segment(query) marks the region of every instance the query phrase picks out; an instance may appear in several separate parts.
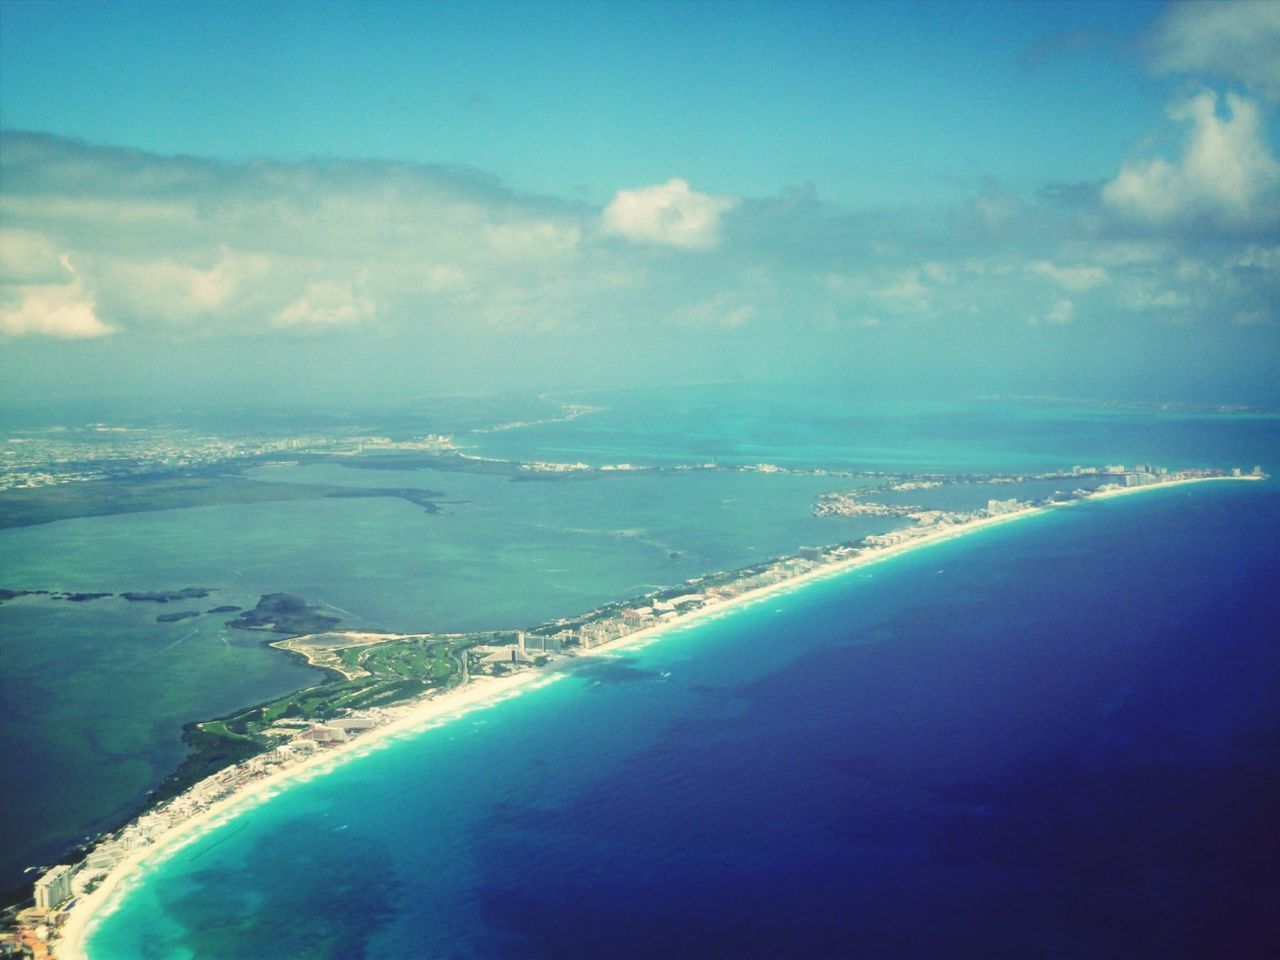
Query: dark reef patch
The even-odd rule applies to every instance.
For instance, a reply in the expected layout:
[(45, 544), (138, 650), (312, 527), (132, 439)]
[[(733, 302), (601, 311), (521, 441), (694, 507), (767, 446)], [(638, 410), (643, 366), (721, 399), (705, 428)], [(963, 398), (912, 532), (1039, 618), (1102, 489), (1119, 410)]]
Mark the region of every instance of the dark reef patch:
[(197, 587), (190, 587), (174, 591), (158, 591), (126, 592), (119, 595), (130, 602), (146, 602), (167, 603), (173, 601), (187, 599), (197, 599), (206, 597), (212, 592), (209, 588)]
[(158, 615), (155, 622), (164, 623), (177, 622), (183, 620), (199, 616), (199, 611), (184, 611)]
[(340, 618), (321, 613), (317, 607), (308, 605), (303, 598), (287, 593), (273, 593), (262, 596), (255, 608), (226, 623), (229, 627), (245, 630), (262, 630), (291, 635), (297, 635), (321, 632), (331, 629), (341, 622)]

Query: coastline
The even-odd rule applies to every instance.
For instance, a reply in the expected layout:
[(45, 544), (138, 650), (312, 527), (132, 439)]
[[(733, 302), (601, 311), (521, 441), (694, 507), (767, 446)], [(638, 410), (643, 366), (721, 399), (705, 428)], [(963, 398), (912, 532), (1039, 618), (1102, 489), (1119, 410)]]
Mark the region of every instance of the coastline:
[(401, 708), (401, 715), (362, 737), (311, 756), (293, 765), (251, 782), (163, 833), (153, 844), (133, 852), (112, 870), (97, 889), (80, 897), (68, 913), (58, 938), (51, 943), (56, 960), (85, 960), (84, 946), (89, 936), (136, 883), (137, 875), (146, 867), (158, 865), (200, 837), (291, 786), (306, 781), (348, 761), (386, 747), (395, 740), (456, 719), (475, 710), (490, 707), (524, 690), (552, 682), (565, 675), (544, 671), (531, 671), (500, 678), (481, 677), (430, 699)]
[[(209, 832), (296, 783), (318, 776), (354, 758), (375, 751), (397, 740), (556, 681), (568, 674), (555, 668), (532, 669), (501, 677), (480, 677), (431, 698), (395, 708), (393, 719), (352, 740), (251, 781), (164, 831), (149, 845), (134, 851), (113, 868), (94, 892), (81, 896), (67, 911), (59, 935), (50, 943), (58, 960), (87, 960), (86, 943), (94, 931), (138, 882), (143, 871), (164, 861)], [(855, 556), (825, 562), (815, 568), (701, 607), (675, 619), (643, 628), (576, 653), (567, 660), (605, 656), (653, 642), (669, 632), (690, 627), (750, 605), (920, 548), (965, 536), (976, 531), (1048, 512), (1056, 507), (1211, 480), (1251, 480), (1260, 478), (1220, 476), (1176, 479), (1142, 486), (1113, 488), (1060, 504), (1033, 506), (931, 529), (897, 543), (864, 549)]]

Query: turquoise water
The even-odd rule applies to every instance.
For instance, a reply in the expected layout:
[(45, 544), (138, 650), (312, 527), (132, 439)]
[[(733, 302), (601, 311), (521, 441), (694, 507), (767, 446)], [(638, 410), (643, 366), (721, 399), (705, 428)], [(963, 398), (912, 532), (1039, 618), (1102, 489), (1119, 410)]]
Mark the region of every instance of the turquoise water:
[(0, 729), (5, 745), (0, 762), (0, 777), (5, 784), (0, 824), (3, 876), (11, 884), (25, 866), (56, 856), (88, 834), (112, 827), (134, 810), (147, 791), (175, 769), (187, 752), (180, 741), (181, 726), (195, 718), (216, 716), (250, 703), (281, 695), (315, 679), (317, 674), (260, 645), (259, 638), (222, 629), (220, 617), (157, 625), (155, 615), (176, 605), (132, 604), (113, 598), (84, 605), (27, 598), (7, 603), (1, 612), (3, 669), (0, 673)]
[(663, 464), (715, 459), (725, 463), (775, 462), (779, 464), (889, 470), (1033, 472), (1084, 464), (1155, 462), (1171, 466), (1219, 466), (1240, 459), (1252, 464), (1274, 458), (1280, 418), (1273, 414), (1228, 416), (1007, 401), (871, 400), (854, 392), (814, 391), (802, 385), (715, 384), (699, 386), (575, 394), (565, 399), (605, 407), (600, 412), (566, 423), (551, 423), (516, 431), (459, 436), (479, 454), (512, 459), (582, 460), (597, 464), (625, 461)]
[(1273, 535), (1280, 509), (1274, 487), (1221, 485), (1164, 491), (1047, 514), (907, 555), (749, 608), (609, 661), (583, 664), (562, 681), (391, 746), (287, 792), (202, 839), (152, 871), (92, 938), (93, 959), (260, 957), (1057, 956), (1255, 956), (1274, 939), (1274, 808), (1280, 799), (1277, 599), (1271, 587), (1280, 571)]
[[(79, 591), (169, 589), (198, 585), (216, 589), (208, 599), (175, 608), (204, 609), (219, 604), (252, 605), (261, 593), (287, 590), (334, 609), (347, 626), (393, 629), (472, 629), (533, 623), (710, 570), (741, 565), (809, 543), (832, 543), (884, 528), (884, 522), (814, 520), (808, 513), (814, 493), (848, 484), (823, 478), (722, 474), (614, 478), (592, 482), (528, 483), (428, 471), (364, 471), (329, 465), (255, 470), (256, 478), (442, 490), (443, 512), (435, 516), (395, 499), (326, 500), (216, 507), (84, 519), (0, 532), (0, 563), (6, 587)], [(3, 779), (24, 789), (3, 791), (3, 873), (10, 878), (128, 811), (181, 758), (180, 725), (282, 694), (310, 681), (315, 674), (260, 646), (260, 637), (226, 630), (218, 616), (157, 625), (154, 615), (175, 609), (108, 599), (80, 605), (29, 598), (0, 606), (0, 732), (13, 747), (3, 752)], [(1045, 469), (1090, 462), (1151, 460), (1172, 465), (1262, 464), (1275, 473), (1280, 434), (1275, 418), (1153, 415), (1121, 411), (987, 405), (870, 404), (795, 392), (693, 389), (581, 399), (610, 409), (568, 423), (466, 437), (491, 455), (613, 462), (771, 461), (809, 466), (1003, 470)], [(572, 700), (575, 680), (538, 695)], [(986, 490), (938, 493), (963, 500), (985, 501)], [(759, 631), (772, 641), (780, 631), (765, 617)], [(65, 790), (81, 778), (96, 783), (93, 791)], [(601, 691), (588, 683), (580, 695), (589, 700)]]

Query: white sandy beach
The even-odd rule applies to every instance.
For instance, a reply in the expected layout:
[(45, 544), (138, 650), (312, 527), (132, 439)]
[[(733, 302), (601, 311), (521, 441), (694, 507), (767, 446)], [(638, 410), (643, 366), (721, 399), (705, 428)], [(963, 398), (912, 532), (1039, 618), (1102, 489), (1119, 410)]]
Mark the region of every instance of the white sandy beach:
[(360, 737), (250, 782), (231, 796), (217, 802), (165, 832), (153, 844), (132, 853), (111, 871), (98, 888), (81, 898), (69, 912), (55, 947), (58, 960), (87, 957), (83, 946), (89, 933), (129, 890), (141, 869), (163, 861), (202, 835), (294, 784), (324, 773), (349, 760), (375, 750), (393, 740), (499, 702), (528, 687), (557, 680), (560, 675), (546, 671), (529, 671), (501, 678), (481, 677), (446, 693), (402, 708), (402, 715)]
[[(554, 668), (528, 670), (500, 678), (478, 677), (465, 685), (417, 703), (399, 707), (397, 717), (357, 738), (255, 780), (160, 835), (153, 844), (131, 854), (114, 868), (95, 891), (80, 898), (69, 911), (53, 948), (57, 960), (86, 960), (85, 942), (96, 926), (108, 915), (137, 881), (144, 868), (154, 866), (204, 834), (293, 784), (323, 773), (355, 757), (366, 754), (391, 741), (490, 706), (530, 688), (545, 685), (566, 676), (564, 672)], [(670, 631), (687, 627), (777, 595), (924, 547), (1077, 503), (1208, 481), (1258, 479), (1246, 476), (1178, 479), (1145, 486), (1118, 488), (1052, 507), (1033, 507), (940, 528), (895, 545), (867, 550), (855, 557), (838, 561), (705, 607), (671, 621), (637, 631), (576, 654), (576, 659), (606, 655), (651, 642)]]

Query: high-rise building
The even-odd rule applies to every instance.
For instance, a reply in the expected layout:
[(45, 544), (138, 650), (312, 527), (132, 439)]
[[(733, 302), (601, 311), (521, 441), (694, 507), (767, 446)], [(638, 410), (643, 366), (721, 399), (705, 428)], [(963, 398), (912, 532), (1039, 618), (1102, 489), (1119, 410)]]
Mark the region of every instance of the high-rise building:
[(57, 907), (71, 896), (71, 882), (75, 870), (67, 864), (59, 864), (44, 874), (35, 884), (35, 901), (38, 908), (48, 911)]

